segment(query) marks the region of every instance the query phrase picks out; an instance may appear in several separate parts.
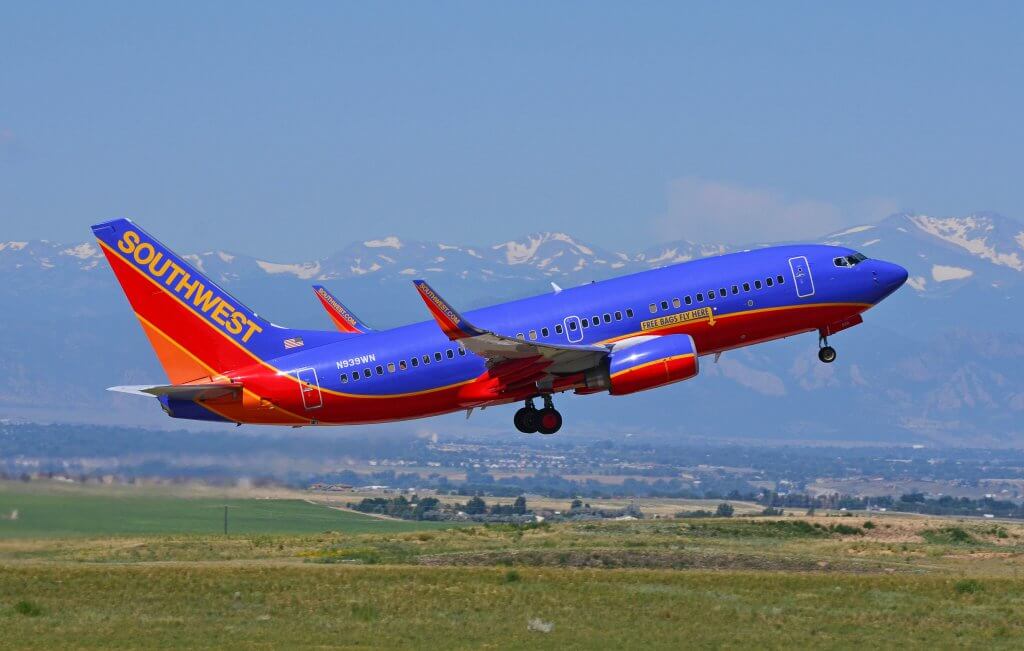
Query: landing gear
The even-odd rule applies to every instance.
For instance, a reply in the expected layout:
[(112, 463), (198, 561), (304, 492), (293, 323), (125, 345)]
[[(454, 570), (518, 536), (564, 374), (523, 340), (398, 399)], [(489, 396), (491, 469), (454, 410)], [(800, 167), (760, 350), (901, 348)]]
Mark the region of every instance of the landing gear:
[(836, 350), (832, 347), (828, 345), (827, 337), (823, 336), (819, 336), (819, 351), (818, 356), (820, 361), (824, 363), (830, 363), (834, 362), (837, 356)]
[(535, 407), (532, 398), (527, 400), (525, 406), (517, 411), (514, 416), (514, 426), (522, 433), (540, 433), (546, 435), (554, 434), (561, 428), (563, 420), (561, 414), (554, 408), (550, 395), (543, 396), (544, 406), (540, 411)]

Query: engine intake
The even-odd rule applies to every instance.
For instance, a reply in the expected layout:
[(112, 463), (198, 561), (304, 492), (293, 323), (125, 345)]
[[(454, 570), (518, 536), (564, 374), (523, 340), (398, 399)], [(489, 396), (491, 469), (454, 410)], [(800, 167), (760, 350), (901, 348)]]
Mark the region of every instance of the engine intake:
[(658, 387), (692, 378), (699, 373), (699, 364), (693, 339), (688, 335), (678, 334), (650, 337), (633, 343), (628, 340), (621, 342), (610, 355), (606, 366), (588, 371), (585, 378), (586, 386), (585, 392), (608, 390), (611, 395), (625, 395)]

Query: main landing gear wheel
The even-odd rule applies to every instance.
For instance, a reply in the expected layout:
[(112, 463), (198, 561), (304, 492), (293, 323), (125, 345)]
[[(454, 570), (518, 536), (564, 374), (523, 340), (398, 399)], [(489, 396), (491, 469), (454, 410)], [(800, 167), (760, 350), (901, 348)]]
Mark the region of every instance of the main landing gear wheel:
[(539, 428), (539, 420), (540, 422), (539, 412), (531, 405), (518, 409), (514, 416), (514, 424), (518, 431), (525, 433), (536, 433)]
[(546, 435), (550, 435), (559, 431), (563, 422), (562, 416), (554, 407), (550, 395), (543, 396), (544, 407), (539, 410), (535, 408), (532, 398), (526, 401), (526, 405), (514, 414), (514, 425), (522, 433), (540, 433)]
[(822, 335), (819, 339), (819, 351), (818, 356), (820, 361), (824, 363), (830, 363), (834, 362), (837, 356), (836, 350), (832, 347), (828, 345), (827, 338)]

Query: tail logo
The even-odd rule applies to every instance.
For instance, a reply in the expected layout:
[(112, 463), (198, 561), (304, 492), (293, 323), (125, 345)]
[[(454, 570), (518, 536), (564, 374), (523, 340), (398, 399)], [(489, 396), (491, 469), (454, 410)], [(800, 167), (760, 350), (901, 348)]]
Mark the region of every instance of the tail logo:
[(205, 285), (201, 278), (193, 279), (188, 271), (158, 249), (152, 242), (143, 241), (138, 231), (126, 230), (116, 245), (125, 259), (134, 263), (137, 268), (154, 280), (166, 287), (184, 303), (193, 308), (211, 322), (230, 335), (245, 343), (256, 333), (262, 332), (262, 327), (251, 320), (212, 288)]
[(337, 313), (337, 314), (354, 328), (358, 330), (360, 329), (358, 321), (328, 292), (324, 288), (320, 287), (315, 290), (316, 294), (324, 301), (328, 303)]

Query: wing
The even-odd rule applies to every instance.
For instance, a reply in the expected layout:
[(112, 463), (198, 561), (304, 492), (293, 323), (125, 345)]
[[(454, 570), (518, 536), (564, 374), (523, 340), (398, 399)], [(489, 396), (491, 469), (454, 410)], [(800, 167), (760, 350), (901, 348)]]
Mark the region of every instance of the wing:
[[(499, 334), (478, 328), (467, 321), (423, 280), (415, 280), (414, 284), (431, 313), (445, 334), (468, 350), (487, 359), (491, 368), (501, 365), (510, 367), (531, 366), (525, 360), (533, 360), (537, 366), (542, 366), (545, 373), (558, 376), (577, 373), (600, 365), (611, 351), (606, 346), (555, 344), (524, 340)], [(517, 360), (524, 360), (522, 364), (510, 364)]]
[(313, 288), (316, 295), (339, 331), (347, 333), (360, 334), (370, 332), (372, 329), (361, 321), (324, 287), (320, 285), (314, 285)]

